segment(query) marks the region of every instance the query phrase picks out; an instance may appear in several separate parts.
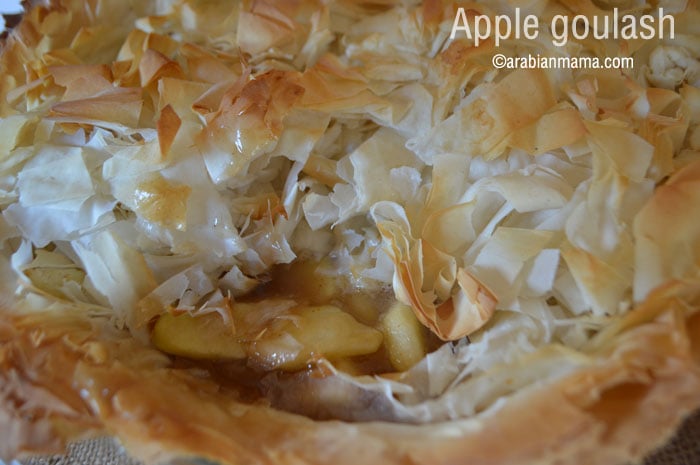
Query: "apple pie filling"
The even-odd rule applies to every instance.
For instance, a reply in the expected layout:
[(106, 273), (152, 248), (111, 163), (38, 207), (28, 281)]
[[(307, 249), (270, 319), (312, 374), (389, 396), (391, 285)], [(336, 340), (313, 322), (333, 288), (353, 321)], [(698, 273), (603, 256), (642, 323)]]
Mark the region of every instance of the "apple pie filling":
[(294, 372), (309, 370), (322, 373), (324, 364), (330, 363), (334, 368), (352, 375), (386, 374), (408, 370), (425, 356), (428, 350), (437, 348), (440, 341), (419, 323), (410, 307), (397, 301), (389, 288), (379, 288), (371, 292), (352, 288), (347, 278), (331, 274), (327, 261), (320, 262), (309, 260), (275, 268), (261, 285), (229, 305), (226, 312), (214, 312), (193, 316), (189, 313), (175, 311), (158, 316), (151, 323), (151, 338), (154, 345), (166, 353), (187, 359), (215, 362), (207, 366), (225, 365), (229, 362), (247, 367), (254, 378), (271, 371)]

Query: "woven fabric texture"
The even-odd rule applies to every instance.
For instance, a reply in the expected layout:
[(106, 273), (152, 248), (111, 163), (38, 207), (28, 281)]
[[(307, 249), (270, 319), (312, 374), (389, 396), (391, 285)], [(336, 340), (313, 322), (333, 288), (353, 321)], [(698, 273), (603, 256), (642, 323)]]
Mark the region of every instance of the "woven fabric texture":
[(686, 420), (682, 427), (671, 441), (667, 445), (651, 455), (645, 460), (644, 465), (700, 465), (700, 410)]

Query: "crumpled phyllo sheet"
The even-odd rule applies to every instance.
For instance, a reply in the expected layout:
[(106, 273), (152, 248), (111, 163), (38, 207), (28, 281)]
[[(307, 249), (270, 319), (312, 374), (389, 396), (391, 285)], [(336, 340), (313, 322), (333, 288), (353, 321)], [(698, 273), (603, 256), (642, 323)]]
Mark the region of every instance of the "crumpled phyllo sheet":
[(653, 146), (613, 120), (609, 120), (605, 123), (587, 123), (593, 159), (593, 173), (585, 200), (575, 207), (567, 221), (566, 230), (571, 245), (564, 249), (564, 258), (582, 292), (594, 311), (601, 314), (617, 312), (621, 302), (627, 301), (634, 269), (632, 262), (633, 240), (630, 233), (631, 219), (629, 209), (636, 211), (648, 200), (653, 188), (653, 182), (645, 177), (654, 153)]
[(315, 64), (304, 72), (299, 83), (304, 87), (305, 91), (301, 101), (302, 105), (307, 108), (339, 115), (366, 112), (374, 107), (387, 105), (385, 101), (370, 90), (368, 80), (357, 70), (346, 66), (333, 55), (322, 55)]
[[(167, 453), (203, 456), (226, 463), (278, 460), (301, 463), (350, 463), (361, 459), (337, 455), (354, 440), (368, 444), (366, 463), (421, 462), (536, 463), (535, 450), (558, 450), (559, 456), (623, 462), (659, 441), (656, 425), (666, 434), (698, 400), (698, 231), (700, 123), (695, 12), (678, 12), (678, 43), (571, 43), (555, 52), (576, 54), (631, 53), (645, 65), (635, 70), (497, 70), (490, 64), (492, 53), (554, 52), (546, 41), (474, 44), (463, 37), (449, 38), (458, 4), (446, 1), (228, 2), (177, 0), (152, 3), (66, 0), (33, 9), (4, 43), (0, 63), (0, 382), (1, 456), (58, 448), (64, 440), (100, 433), (116, 434), (139, 458), (156, 461)], [(432, 341), (430, 353), (404, 372), (360, 374), (314, 353), (309, 371), (260, 373), (261, 403), (245, 403), (235, 387), (216, 384), (206, 363), (191, 369), (152, 348), (149, 333), (158, 317), (215, 313), (231, 333), (237, 304), (255, 298), (276, 271), (309, 257), (322, 260), (325, 279), (337, 275), (347, 282), (347, 298), (376, 296), (407, 309), (412, 324)], [(269, 313), (296, 321), (288, 300), (280, 315), (261, 304), (249, 315), (258, 338), (265, 334)], [(516, 2), (498, 8), (522, 7), (547, 19), (564, 7)], [(598, 14), (603, 6), (568, 1), (567, 7), (586, 15)], [(495, 13), (488, 6), (468, 3), (469, 15)], [(526, 433), (528, 447), (503, 448), (511, 433), (515, 443)], [(282, 409), (317, 418), (343, 420), (319, 423)], [(609, 419), (611, 402), (623, 413)]]
[(107, 64), (95, 65), (71, 64), (56, 66), (49, 66), (46, 71), (55, 85), (65, 89), (60, 97), (60, 101), (52, 105), (49, 115), (56, 118), (65, 123), (112, 123), (134, 128), (138, 126), (143, 106), (143, 102), (141, 89), (115, 86), (112, 69)]
[[(91, 6), (79, 1), (63, 1), (63, 11), (57, 11), (53, 8), (41, 4), (25, 13), (30, 19), (21, 23), (3, 45), (4, 50), (12, 50), (12, 58), (3, 62), (2, 77), (2, 94), (10, 92), (11, 99), (3, 99), (1, 104), (4, 112), (21, 100), (14, 101), (26, 96), (25, 103), (31, 107), (40, 105), (42, 99), (43, 76), (38, 74), (45, 65), (59, 57), (63, 64), (86, 63), (108, 63), (129, 28), (129, 21), (148, 13), (152, 6), (133, 2), (118, 3), (105, 1), (99, 1)], [(124, 21), (114, 22), (115, 17), (124, 18)], [(103, 40), (96, 41), (94, 37), (99, 37)], [(11, 92), (14, 88), (20, 92)]]
[[(14, 186), (18, 201), (7, 206), (3, 213), (7, 220), (40, 247), (44, 247), (53, 240), (71, 240), (113, 220), (114, 200), (97, 192), (89, 170), (94, 169), (102, 161), (103, 156), (90, 148), (58, 146), (47, 144), (37, 146), (34, 150), (26, 154), (28, 159), (16, 174)], [(57, 177), (56, 172), (62, 172), (61, 178)], [(15, 150), (27, 151), (23, 148)]]
[(351, 59), (362, 61), (364, 65), (362, 72), (368, 79), (391, 82), (419, 81), (426, 73), (429, 52), (434, 46), (427, 36), (431, 31), (421, 24), (424, 18), (422, 9), (411, 9), (395, 8), (379, 14), (369, 16), (354, 24), (345, 36), (348, 43), (348, 55)]
[(150, 292), (141, 295), (136, 314), (136, 320), (132, 323), (137, 327), (143, 327), (156, 317), (168, 311), (182, 313), (187, 312), (193, 315), (200, 315), (215, 312), (220, 314), (224, 323), (232, 325), (228, 300), (222, 295), (221, 291), (217, 291), (213, 281), (200, 266), (195, 265), (171, 277)]
[(443, 252), (429, 242), (412, 237), (408, 221), (401, 207), (393, 203), (378, 203), (373, 209), (372, 214), (379, 230), (386, 244), (395, 267), (393, 282), (394, 291), (399, 300), (411, 306), (418, 319), (439, 337), (444, 340), (455, 340), (467, 335), (480, 328), (490, 317), (495, 309), (497, 300), (490, 290), (475, 278), (466, 270), (458, 267), (455, 258)]
[(74, 252), (86, 273), (87, 278), (86, 289), (96, 301), (105, 306), (113, 308), (115, 322), (118, 326), (133, 325), (133, 309), (139, 299), (152, 290), (156, 285), (152, 272), (147, 265), (142, 254), (122, 241), (117, 235), (108, 230), (81, 239), (72, 244)]
[(696, 161), (678, 171), (656, 190), (650, 200), (641, 210), (634, 220), (634, 235), (636, 240), (634, 252), (636, 271), (634, 285), (634, 297), (636, 301), (641, 301), (656, 287), (669, 279), (678, 279), (698, 274), (698, 241), (700, 237), (695, 212), (698, 206), (698, 193), (696, 187), (700, 181), (700, 162)]
[(279, 71), (271, 71), (246, 82), (245, 77), (232, 86), (223, 97), (218, 111), (209, 118), (207, 126), (202, 130), (200, 142), (203, 150), (203, 155), (212, 179), (216, 182), (245, 173), (249, 163), (256, 158), (272, 150), (283, 129), (282, 120), (290, 111), (291, 107), (301, 99), (304, 93), (304, 87), (295, 84), (290, 73)]
[[(476, 88), (470, 96), (466, 97), (452, 115), (436, 126), (429, 134), (412, 140), (411, 147), (429, 164), (434, 155), (441, 152), (454, 152), (463, 153), (469, 156), (479, 154), (490, 160), (498, 156), (510, 145), (510, 137), (515, 131), (534, 123), (556, 104), (555, 95), (547, 75), (540, 70), (519, 70), (508, 75), (501, 81), (495, 84), (484, 84)], [(458, 140), (450, 136), (456, 133), (463, 135)]]
[(62, 121), (76, 123), (99, 124), (103, 122), (114, 123), (133, 128), (137, 126), (139, 121), (142, 107), (141, 91), (137, 89), (117, 89), (97, 97), (60, 103), (53, 106), (50, 115)]
[(698, 58), (698, 50), (696, 38), (697, 32), (697, 22), (700, 17), (700, 13), (695, 9), (685, 9), (684, 14), (676, 16), (673, 40), (667, 35), (662, 39), (652, 40), (640, 53), (643, 65), (644, 76), (654, 87), (675, 90), (685, 82), (697, 87), (700, 76), (700, 62)]
[(250, 54), (255, 62), (261, 58), (270, 59), (288, 60), (300, 67), (311, 65), (318, 57), (318, 52), (326, 47), (333, 39), (329, 26), (329, 12), (327, 6), (320, 2), (315, 1), (282, 3), (257, 0), (250, 3), (249, 8), (243, 8), (238, 17), (237, 42), (242, 52)]
[[(422, 202), (424, 195), (421, 191), (423, 163), (410, 151), (405, 148), (405, 139), (390, 129), (380, 129), (347, 156), (347, 160), (352, 170), (352, 177), (347, 184), (337, 184), (333, 192), (329, 197), (332, 202), (339, 207), (340, 222), (354, 215), (369, 213), (371, 207), (382, 201), (392, 201), (397, 202), (413, 212), (417, 212), (423, 207)], [(349, 199), (343, 195), (348, 191), (348, 187), (352, 187), (352, 195)]]

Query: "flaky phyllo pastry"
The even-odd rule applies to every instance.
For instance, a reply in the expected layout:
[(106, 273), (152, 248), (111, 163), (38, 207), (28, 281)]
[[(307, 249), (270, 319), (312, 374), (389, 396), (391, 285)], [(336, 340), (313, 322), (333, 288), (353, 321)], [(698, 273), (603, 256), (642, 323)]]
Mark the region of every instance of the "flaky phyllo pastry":
[[(545, 23), (555, 14), (606, 15), (612, 6), (593, 1), (463, 3), (434, 0), (321, 0), (220, 2), (199, 0), (58, 0), (31, 9), (4, 41), (0, 60), (0, 283), (0, 458), (59, 451), (66, 442), (103, 434), (117, 437), (134, 456), (151, 463), (182, 456), (204, 457), (222, 464), (615, 464), (639, 458), (670, 435), (682, 417), (700, 405), (700, 18), (695, 1), (613, 2), (624, 12), (636, 14), (661, 6), (676, 19), (674, 40), (575, 40), (556, 48), (543, 27), (537, 40), (482, 41), (477, 48), (463, 33), (450, 37), (458, 6), (470, 15), (535, 14)], [(495, 55), (634, 57), (634, 69), (495, 69), (490, 60)]]

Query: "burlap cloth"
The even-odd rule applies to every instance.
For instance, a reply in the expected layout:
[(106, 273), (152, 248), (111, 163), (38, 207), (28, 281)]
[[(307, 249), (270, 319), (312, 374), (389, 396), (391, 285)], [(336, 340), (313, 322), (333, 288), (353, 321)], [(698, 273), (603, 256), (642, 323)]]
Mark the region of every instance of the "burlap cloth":
[[(63, 456), (44, 457), (10, 463), (6, 465), (141, 465), (138, 461), (131, 458), (112, 440), (108, 438), (102, 438), (73, 444), (69, 449), (67, 455)], [(650, 455), (642, 464), (647, 465), (700, 465), (700, 410), (696, 414), (687, 419), (676, 435), (667, 445)], [(170, 465), (214, 465), (209, 462), (200, 460), (178, 460)]]

